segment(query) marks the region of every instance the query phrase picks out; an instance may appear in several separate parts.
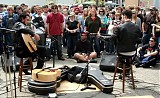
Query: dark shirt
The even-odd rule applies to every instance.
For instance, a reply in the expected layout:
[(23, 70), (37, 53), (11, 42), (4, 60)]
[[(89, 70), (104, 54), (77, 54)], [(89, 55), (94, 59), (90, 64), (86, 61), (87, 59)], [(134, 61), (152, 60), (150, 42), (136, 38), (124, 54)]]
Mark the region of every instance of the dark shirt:
[(85, 26), (87, 27), (87, 31), (90, 33), (97, 33), (98, 32), (100, 27), (101, 27), (101, 21), (99, 17), (97, 15), (95, 19), (96, 20), (92, 20), (92, 18), (91, 17), (87, 17), (86, 21), (85, 22)]
[(14, 28), (17, 32), (15, 36), (15, 42), (16, 56), (22, 58), (31, 57), (32, 56), (31, 52), (30, 52), (25, 44), (21, 34), (24, 33), (25, 34), (29, 34), (33, 37), (34, 36), (34, 32), (31, 30), (26, 28), (26, 26), (22, 23), (18, 22), (14, 24), (16, 25), (13, 26), (13, 30)]
[(151, 34), (152, 32), (152, 28), (151, 24), (156, 24), (156, 15), (152, 16), (153, 15), (149, 14), (145, 16), (143, 21), (144, 23), (144, 29), (146, 34)]
[(151, 53), (157, 51), (159, 51), (158, 47), (156, 45), (152, 47), (148, 44), (147, 44), (143, 46), (142, 45), (142, 50), (144, 53), (145, 54), (149, 53), (147, 52)]
[(78, 53), (83, 53), (90, 54), (91, 50), (91, 45), (89, 41), (87, 40), (83, 42), (80, 40), (79, 40), (76, 42), (75, 53), (80, 52)]
[[(77, 29), (78, 27), (77, 28), (78, 22), (79, 21), (74, 20), (73, 22), (69, 21), (66, 23), (68, 25), (68, 29), (71, 30)], [(69, 35), (76, 35), (76, 33), (72, 33), (68, 32)]]

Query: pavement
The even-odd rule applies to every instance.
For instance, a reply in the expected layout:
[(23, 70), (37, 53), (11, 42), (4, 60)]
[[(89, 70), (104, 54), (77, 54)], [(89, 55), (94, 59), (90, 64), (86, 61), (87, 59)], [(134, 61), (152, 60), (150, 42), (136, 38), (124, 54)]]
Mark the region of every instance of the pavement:
[[(118, 79), (115, 82), (113, 91), (111, 94), (107, 94), (102, 92), (99, 90), (90, 90), (86, 92), (87, 91), (77, 91), (72, 87), (68, 88), (70, 89), (70, 92), (65, 91), (65, 89), (62, 91), (56, 92), (58, 98), (123, 98), (121, 97), (129, 98), (132, 96), (135, 98), (160, 98), (160, 64), (158, 63), (155, 67), (149, 68), (139, 68), (133, 67), (133, 71), (135, 82), (136, 88), (134, 89), (132, 89), (131, 84), (129, 81), (126, 81), (125, 86), (125, 91), (126, 92), (122, 93), (122, 81)], [(13, 76), (14, 78), (14, 74), (12, 71), (11, 76), (10, 80), (9, 78), (9, 74), (7, 72), (7, 79), (6, 78), (6, 74), (3, 70), (2, 68), (2, 64), (0, 62), (0, 98), (15, 98), (15, 94)], [(16, 97), (19, 98), (48, 98), (48, 95), (36, 95), (36, 94), (29, 91), (27, 87), (27, 83), (30, 78), (31, 80), (31, 76), (29, 75), (24, 75), (24, 78), (27, 80), (23, 80), (22, 85), (22, 92), (19, 92), (19, 88), (17, 84), (18, 78), (17, 80), (18, 75), (18, 71), (17, 70), (15, 74), (16, 78)], [(55, 61), (55, 67), (61, 67), (65, 65), (69, 66), (70, 67), (76, 66), (80, 64), (79, 62), (78, 64), (74, 59), (66, 59), (65, 61), (58, 60), (56, 56)], [(104, 76), (110, 80), (112, 81), (113, 79), (113, 72), (103, 72)], [(53, 65), (53, 63), (52, 58), (50, 61), (46, 61), (45, 63), (45, 67), (52, 67)], [(98, 58), (97, 60), (98, 62), (96, 63), (92, 63), (96, 66), (99, 66), (100, 64), (101, 58)], [(8, 83), (9, 92), (7, 94), (6, 89)], [(13, 87), (12, 93), (11, 95), (10, 88), (10, 83), (12, 88)], [(66, 51), (64, 51), (64, 57), (66, 57), (67, 58)], [(77, 88), (80, 88), (84, 86), (82, 86), (77, 86)], [(36, 62), (34, 62), (34, 65), (36, 65)], [(84, 65), (86, 63), (81, 63)], [(14, 96), (14, 97), (10, 97), (13, 96)]]

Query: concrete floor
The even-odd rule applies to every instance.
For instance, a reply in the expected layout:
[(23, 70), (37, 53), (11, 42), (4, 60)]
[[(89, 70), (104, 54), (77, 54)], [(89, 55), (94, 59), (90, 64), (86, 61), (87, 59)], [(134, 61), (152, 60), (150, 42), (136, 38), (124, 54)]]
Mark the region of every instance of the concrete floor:
[[(151, 68), (137, 68), (133, 67), (136, 89), (132, 89), (130, 84), (129, 81), (125, 83), (125, 93), (122, 93), (122, 84), (121, 80), (116, 80), (114, 85), (114, 89), (112, 93), (110, 94), (106, 94), (100, 91), (95, 90), (97, 91), (92, 90), (88, 92), (83, 92), (85, 91), (78, 92), (72, 91), (68, 93), (67, 91), (59, 92), (57, 92), (58, 98), (114, 98), (124, 96), (135, 96), (135, 98), (139, 96), (144, 96), (149, 95), (154, 97), (155, 98), (160, 98), (160, 64), (157, 64), (155, 67)], [(23, 84), (22, 92), (19, 92), (19, 89), (17, 85), (16, 84), (17, 89), (16, 87), (17, 98), (48, 98), (48, 96), (37, 95), (33, 93), (28, 91), (27, 85), (28, 79), (31, 79), (31, 76), (24, 75), (26, 76), (23, 77), (27, 80), (24, 80), (22, 84)], [(6, 77), (5, 73), (2, 69), (2, 65), (0, 63), (0, 98), (7, 98), (6, 88), (6, 84), (8, 84), (11, 82), (6, 83)], [(66, 65), (70, 67), (72, 67), (76, 65), (78, 65), (81, 63), (77, 63), (74, 59), (67, 59), (64, 61), (57, 60), (57, 58), (56, 57), (55, 63), (55, 67), (60, 67)], [(105, 77), (106, 77), (112, 81), (113, 77), (113, 72), (103, 72)], [(45, 64), (46, 67), (51, 67), (53, 66), (53, 62), (51, 59), (49, 62), (48, 60)], [(94, 65), (99, 66), (101, 59), (102, 58), (97, 58), (98, 62), (96, 63), (94, 63)], [(14, 86), (13, 83), (13, 75), (14, 77), (13, 71), (11, 75), (12, 82), (12, 86)], [(16, 82), (18, 81), (17, 76), (18, 78), (18, 72), (16, 72)], [(10, 91), (9, 93), (8, 91), (8, 96), (11, 97)], [(13, 91), (13, 97), (14, 95), (14, 89)], [(37, 62), (34, 62), (34, 66), (36, 63)], [(65, 53), (64, 55), (66, 57), (67, 57)], [(9, 77), (8, 73), (7, 76)], [(10, 86), (9, 87), (10, 89)]]

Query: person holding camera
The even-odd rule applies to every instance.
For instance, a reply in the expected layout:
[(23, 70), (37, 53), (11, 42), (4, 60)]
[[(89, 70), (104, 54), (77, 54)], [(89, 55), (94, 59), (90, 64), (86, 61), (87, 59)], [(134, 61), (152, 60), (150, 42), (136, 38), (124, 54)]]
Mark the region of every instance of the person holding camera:
[(43, 13), (42, 8), (43, 7), (38, 6), (36, 9), (37, 14), (36, 15), (32, 17), (32, 26), (31, 24), (32, 31), (33, 31), (40, 36), (40, 40), (35, 42), (37, 43), (35, 44), (45, 46), (45, 25), (44, 21), (46, 18), (46, 16), (42, 15), (42, 11)]

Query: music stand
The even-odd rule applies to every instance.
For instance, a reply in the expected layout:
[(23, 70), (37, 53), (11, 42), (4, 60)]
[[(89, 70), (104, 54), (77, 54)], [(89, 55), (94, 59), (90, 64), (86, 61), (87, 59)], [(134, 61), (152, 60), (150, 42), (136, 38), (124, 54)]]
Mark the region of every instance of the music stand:
[(86, 70), (86, 78), (87, 76), (85, 87), (80, 90), (83, 91), (87, 89), (97, 90), (95, 89), (97, 88), (91, 87), (90, 88), (90, 84), (88, 80), (88, 76), (89, 64), (92, 59), (91, 57), (90, 61), (89, 59), (85, 68)]

